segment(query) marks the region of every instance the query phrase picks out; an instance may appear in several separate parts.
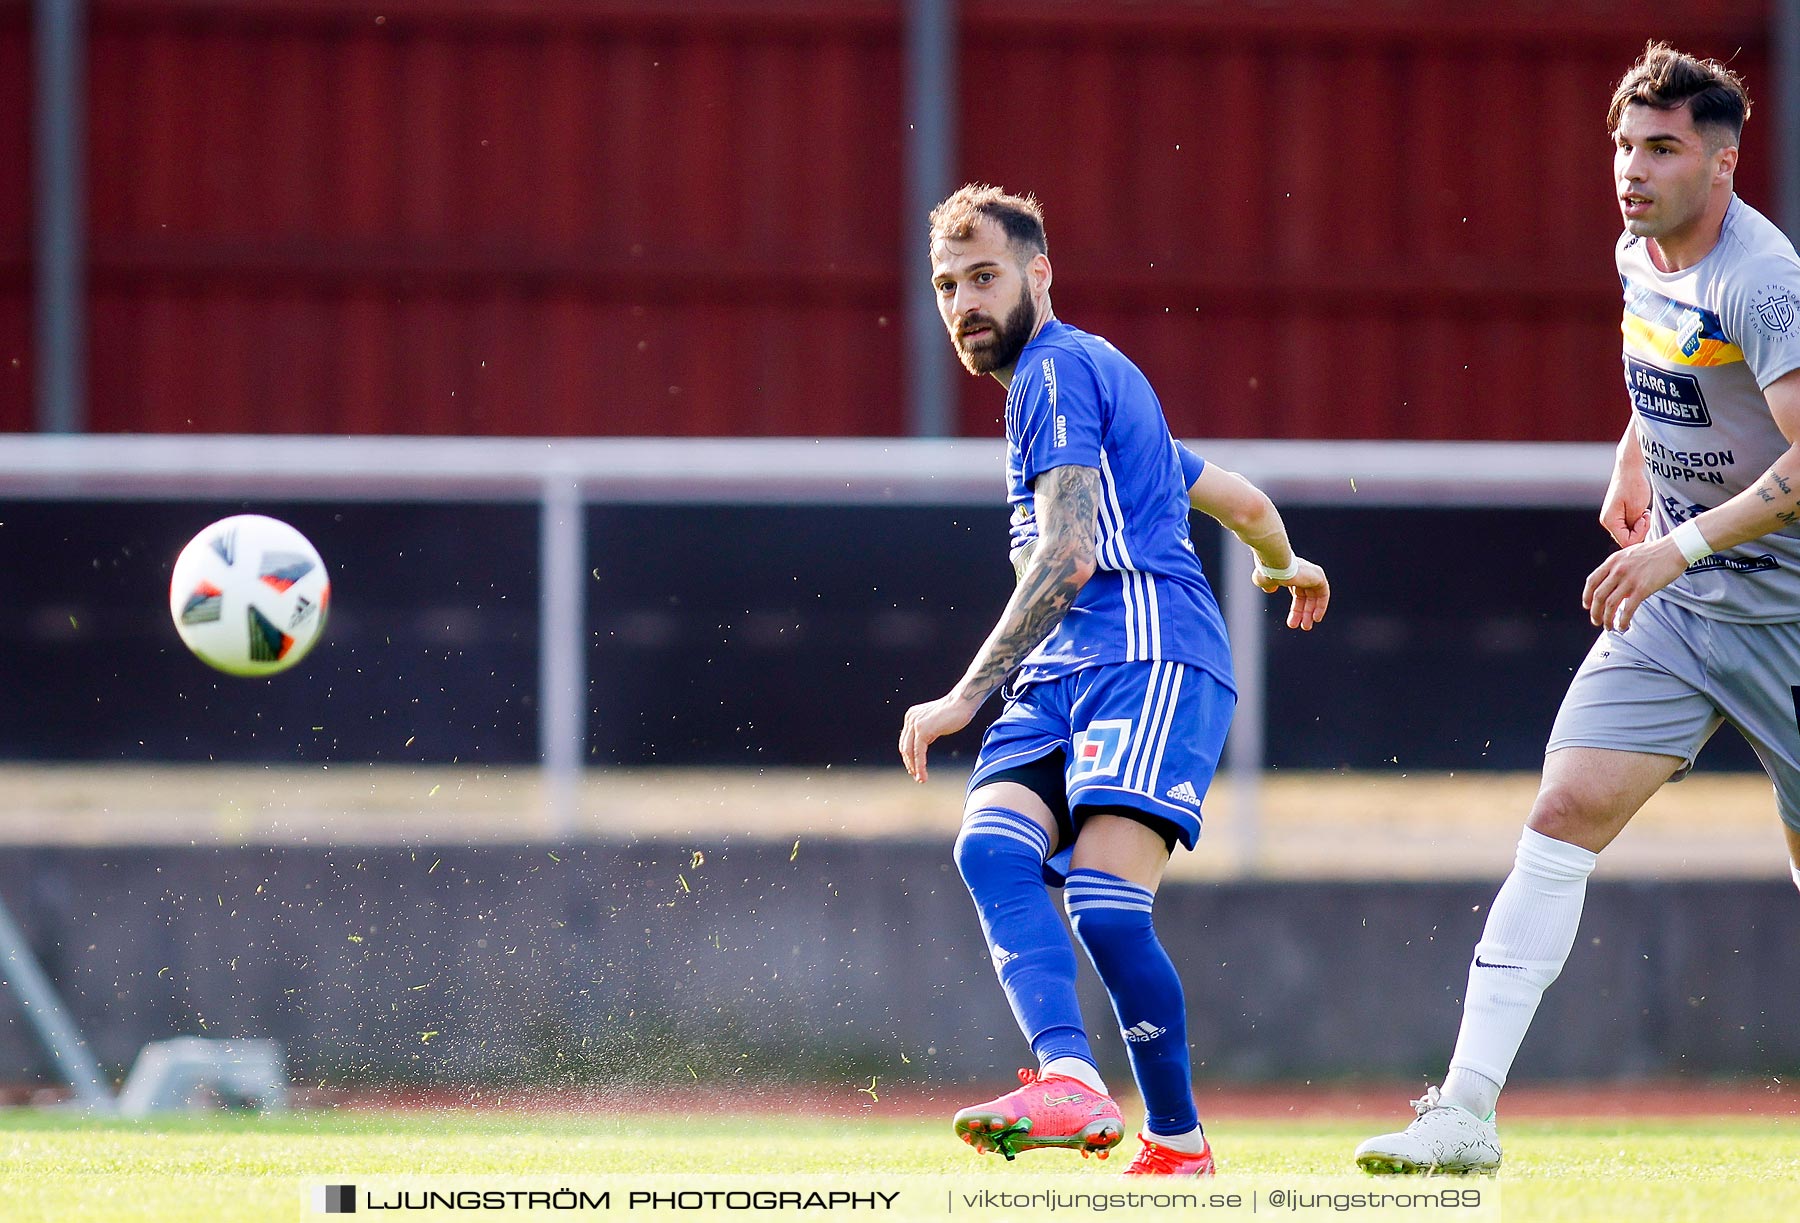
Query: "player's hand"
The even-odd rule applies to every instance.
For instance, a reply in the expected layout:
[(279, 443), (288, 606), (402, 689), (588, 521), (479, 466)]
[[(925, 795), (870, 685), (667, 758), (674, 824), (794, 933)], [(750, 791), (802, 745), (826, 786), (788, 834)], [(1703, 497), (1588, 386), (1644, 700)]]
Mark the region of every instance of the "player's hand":
[(906, 769), (916, 781), (923, 783), (927, 778), (927, 754), (930, 744), (939, 738), (965, 728), (973, 718), (981, 702), (971, 705), (951, 693), (934, 701), (912, 707), (906, 712), (899, 740), (899, 751)]
[(1584, 586), (1582, 601), (1594, 625), (1620, 632), (1625, 631), (1646, 598), (1670, 584), (1686, 570), (1687, 562), (1674, 540), (1665, 535), (1651, 541), (1626, 546), (1606, 559), (1588, 578)]
[(1641, 463), (1633, 462), (1622, 469), (1616, 468), (1604, 497), (1598, 521), (1621, 549), (1640, 543), (1647, 537), (1650, 527), (1650, 488)]
[(1323, 569), (1315, 563), (1296, 557), (1299, 568), (1293, 577), (1285, 580), (1272, 579), (1259, 564), (1253, 571), (1252, 581), (1266, 593), (1273, 593), (1286, 586), (1292, 593), (1290, 609), (1286, 622), (1288, 627), (1308, 631), (1324, 617), (1330, 600), (1329, 582)]

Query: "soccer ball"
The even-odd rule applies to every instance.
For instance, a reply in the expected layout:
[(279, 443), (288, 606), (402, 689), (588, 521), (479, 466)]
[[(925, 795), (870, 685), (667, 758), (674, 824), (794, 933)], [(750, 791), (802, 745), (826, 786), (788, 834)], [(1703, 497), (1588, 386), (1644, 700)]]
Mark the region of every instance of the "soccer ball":
[(308, 540), (292, 526), (267, 516), (249, 514), (227, 517), (203, 529), (183, 548), (172, 570), (169, 606), (177, 633), (195, 656), (218, 670), (240, 676), (266, 676), (285, 670), (300, 662), (320, 637), (329, 603), (330, 584), (322, 559)]

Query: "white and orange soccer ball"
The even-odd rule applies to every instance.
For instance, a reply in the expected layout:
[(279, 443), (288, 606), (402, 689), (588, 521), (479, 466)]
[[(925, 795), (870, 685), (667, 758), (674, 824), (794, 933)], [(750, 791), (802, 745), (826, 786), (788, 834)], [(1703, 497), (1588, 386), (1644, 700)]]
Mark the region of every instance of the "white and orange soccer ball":
[(169, 605), (178, 635), (195, 655), (217, 670), (240, 676), (266, 676), (288, 669), (300, 661), (320, 638), (329, 604), (330, 582), (321, 556), (305, 536), (288, 524), (266, 516), (247, 514), (225, 518), (204, 528), (183, 548), (172, 570)]

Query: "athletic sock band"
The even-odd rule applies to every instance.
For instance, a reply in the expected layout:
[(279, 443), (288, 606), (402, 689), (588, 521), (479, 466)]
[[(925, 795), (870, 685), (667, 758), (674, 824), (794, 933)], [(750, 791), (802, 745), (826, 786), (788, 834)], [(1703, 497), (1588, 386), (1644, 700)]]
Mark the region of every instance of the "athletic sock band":
[(1670, 538), (1674, 541), (1689, 565), (1695, 564), (1713, 554), (1714, 550), (1707, 542), (1695, 519), (1689, 519), (1676, 527), (1670, 534)]
[(1172, 1150), (1188, 1154), (1197, 1155), (1206, 1149), (1206, 1141), (1202, 1127), (1197, 1126), (1185, 1132), (1176, 1134), (1162, 1134), (1146, 1127), (1146, 1135), (1159, 1144)]
[(1061, 1075), (1073, 1078), (1094, 1092), (1104, 1095), (1110, 1094), (1097, 1067), (1088, 1059), (1066, 1054), (1051, 1059), (1040, 1066), (1040, 1074), (1045, 1077)]
[(959, 841), (973, 834), (993, 835), (1015, 840), (1036, 852), (1040, 863), (1049, 857), (1051, 845), (1049, 834), (1035, 821), (1014, 810), (995, 806), (977, 810), (966, 819), (959, 833)]

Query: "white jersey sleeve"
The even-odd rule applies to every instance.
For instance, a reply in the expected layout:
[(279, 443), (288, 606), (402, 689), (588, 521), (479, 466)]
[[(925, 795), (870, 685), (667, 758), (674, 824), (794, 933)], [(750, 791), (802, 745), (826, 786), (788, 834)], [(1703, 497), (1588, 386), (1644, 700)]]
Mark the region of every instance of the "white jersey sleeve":
[(1782, 376), (1800, 366), (1800, 261), (1784, 239), (1778, 244), (1754, 241), (1756, 234), (1741, 252), (1733, 275), (1721, 283), (1721, 312), (1726, 330), (1736, 341), (1759, 388), (1765, 389)]

